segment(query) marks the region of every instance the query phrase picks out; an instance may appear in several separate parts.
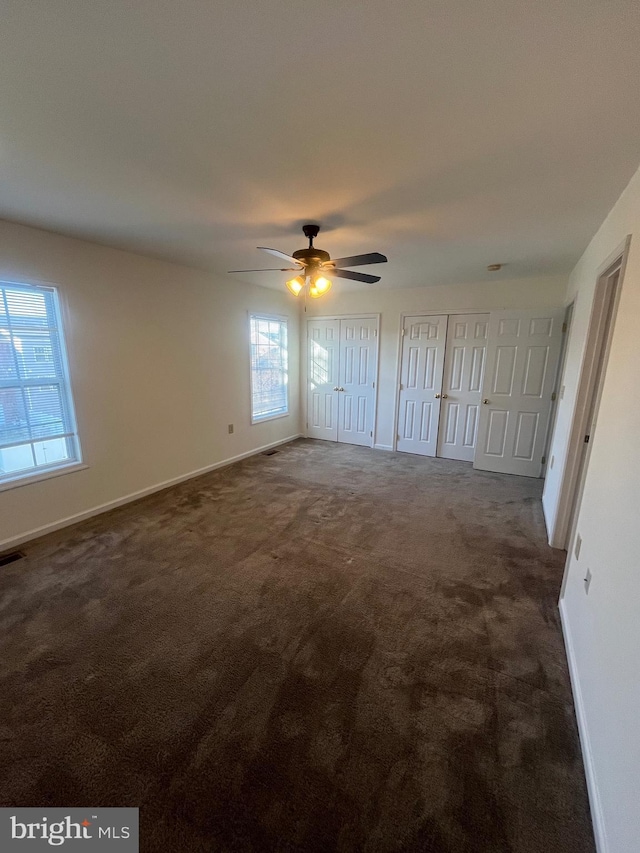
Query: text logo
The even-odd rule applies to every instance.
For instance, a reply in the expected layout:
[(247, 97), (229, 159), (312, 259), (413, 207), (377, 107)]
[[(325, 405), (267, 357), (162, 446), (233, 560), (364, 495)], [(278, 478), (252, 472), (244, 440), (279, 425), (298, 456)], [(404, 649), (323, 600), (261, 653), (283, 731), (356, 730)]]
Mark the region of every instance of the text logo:
[(91, 808), (87, 809), (33, 808), (0, 808), (0, 851), (10, 853), (17, 851), (40, 851), (63, 847), (67, 850), (81, 852), (98, 851), (106, 853), (139, 853), (139, 810), (135, 808)]

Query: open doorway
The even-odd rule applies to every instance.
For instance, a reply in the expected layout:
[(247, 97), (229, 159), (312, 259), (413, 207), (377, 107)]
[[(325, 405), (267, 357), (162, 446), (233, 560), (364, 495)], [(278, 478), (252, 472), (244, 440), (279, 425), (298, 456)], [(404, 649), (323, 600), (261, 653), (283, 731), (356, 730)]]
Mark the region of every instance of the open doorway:
[(575, 538), (577, 517), (582, 497), (591, 450), (596, 431), (598, 414), (610, 348), (620, 291), (622, 258), (613, 269), (601, 277), (602, 285), (602, 308), (595, 351), (594, 367), (586, 402), (584, 437), (580, 445), (575, 485), (569, 512), (567, 546), (572, 547)]
[(623, 245), (605, 265), (597, 281), (585, 347), (567, 453), (554, 522), (550, 528), (550, 543), (555, 547), (568, 549), (573, 546), (576, 519), (578, 514), (588, 467), (589, 458), (597, 427), (598, 410), (602, 391), (626, 260), (629, 240)]

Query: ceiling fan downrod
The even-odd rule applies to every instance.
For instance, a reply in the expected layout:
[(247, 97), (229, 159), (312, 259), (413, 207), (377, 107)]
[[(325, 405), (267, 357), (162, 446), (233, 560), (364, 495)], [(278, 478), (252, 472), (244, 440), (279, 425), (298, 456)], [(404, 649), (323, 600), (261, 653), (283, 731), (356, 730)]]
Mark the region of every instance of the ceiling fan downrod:
[(294, 251), (292, 257), (304, 265), (307, 269), (307, 274), (311, 274), (322, 265), (330, 261), (330, 256), (328, 252), (314, 247), (313, 242), (314, 238), (319, 234), (320, 226), (316, 224), (305, 224), (302, 229), (304, 234), (309, 240), (309, 248)]

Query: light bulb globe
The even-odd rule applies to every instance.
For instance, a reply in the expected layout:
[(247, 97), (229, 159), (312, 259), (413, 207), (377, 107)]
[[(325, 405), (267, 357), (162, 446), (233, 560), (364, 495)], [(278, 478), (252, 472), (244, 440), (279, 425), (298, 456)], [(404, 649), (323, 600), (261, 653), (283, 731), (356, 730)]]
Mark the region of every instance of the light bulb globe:
[(304, 280), (299, 276), (286, 282), (286, 285), (290, 292), (295, 296), (299, 295), (304, 286)]

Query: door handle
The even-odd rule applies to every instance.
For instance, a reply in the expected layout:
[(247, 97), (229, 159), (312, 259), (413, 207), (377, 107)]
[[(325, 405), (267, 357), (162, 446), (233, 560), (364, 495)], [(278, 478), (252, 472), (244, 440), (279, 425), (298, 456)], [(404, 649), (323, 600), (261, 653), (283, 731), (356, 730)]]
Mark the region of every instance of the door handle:
[(448, 398), (448, 394), (444, 393), (443, 395), (442, 393), (442, 399), (446, 399)]
[(336, 385), (333, 389), (333, 391), (338, 391), (341, 389), (337, 386)]
[(488, 399), (483, 399), (482, 403), (486, 405), (490, 403), (490, 400)]
[(346, 390), (342, 387), (339, 387), (337, 390), (341, 392), (343, 392)]
[(439, 399), (441, 398), (441, 394), (439, 393), (437, 393), (433, 396), (435, 396), (435, 399)]

